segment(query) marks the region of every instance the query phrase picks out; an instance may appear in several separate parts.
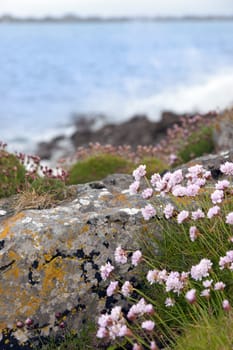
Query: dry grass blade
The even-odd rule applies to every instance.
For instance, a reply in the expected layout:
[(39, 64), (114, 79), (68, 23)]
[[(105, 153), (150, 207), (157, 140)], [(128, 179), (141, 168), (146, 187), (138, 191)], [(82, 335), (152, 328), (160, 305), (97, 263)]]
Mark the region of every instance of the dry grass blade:
[(17, 212), (28, 209), (43, 209), (50, 208), (54, 206), (58, 203), (60, 202), (60, 201), (54, 198), (54, 195), (49, 193), (39, 194), (34, 190), (30, 190), (32, 191), (25, 191), (21, 193), (16, 202), (15, 207), (16, 212)]

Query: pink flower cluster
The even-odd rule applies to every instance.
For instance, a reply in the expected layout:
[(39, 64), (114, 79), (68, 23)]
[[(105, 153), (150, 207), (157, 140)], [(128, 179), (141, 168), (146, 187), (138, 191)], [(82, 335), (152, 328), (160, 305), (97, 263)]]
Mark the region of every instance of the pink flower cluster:
[(172, 271), (169, 273), (165, 270), (161, 270), (154, 269), (156, 270), (149, 270), (147, 274), (147, 281), (151, 284), (157, 283), (162, 284), (164, 284), (166, 292), (171, 292), (175, 293), (179, 295), (186, 285), (189, 273), (184, 272), (180, 273), (176, 271)]
[[(125, 250), (120, 246), (118, 246), (115, 250), (114, 256), (117, 263), (123, 264), (127, 263), (128, 258), (128, 254), (126, 250)], [(133, 266), (136, 266), (141, 262), (142, 258), (142, 254), (140, 250), (135, 250), (137, 251), (134, 251), (131, 258), (131, 262)]]
[(221, 270), (225, 268), (227, 268), (233, 271), (233, 250), (229, 250), (231, 251), (227, 251), (225, 256), (224, 257), (220, 257), (219, 261), (219, 265)]
[(150, 204), (146, 205), (148, 206), (144, 206), (146, 207), (141, 209), (141, 210), (143, 217), (145, 220), (149, 220), (156, 215), (156, 211), (154, 207)]
[(197, 281), (203, 280), (201, 279), (204, 277), (205, 277), (209, 276), (210, 268), (211, 270), (213, 263), (208, 259), (205, 258), (201, 260), (199, 264), (192, 266), (190, 273), (192, 278)]
[(220, 166), (220, 169), (222, 173), (226, 175), (231, 176), (233, 175), (233, 163), (231, 162), (226, 162)]
[(123, 316), (122, 311), (120, 306), (117, 306), (112, 309), (110, 314), (104, 314), (99, 317), (98, 322), (99, 328), (96, 336), (99, 338), (105, 338), (114, 340), (118, 337), (122, 337), (129, 336), (132, 334), (131, 330), (127, 327), (125, 318)]
[(153, 304), (148, 304), (146, 303), (144, 298), (141, 298), (137, 304), (132, 305), (128, 312), (127, 317), (130, 320), (134, 320), (137, 318), (142, 316), (146, 314), (152, 315), (154, 313), (154, 309), (152, 305)]
[(112, 263), (109, 262), (104, 265), (100, 267), (100, 270), (101, 276), (103, 280), (107, 280), (107, 279), (110, 275), (113, 270), (114, 270), (114, 266), (110, 264)]
[(140, 165), (138, 168), (133, 171), (133, 177), (134, 177), (136, 181), (140, 181), (142, 177), (144, 177), (146, 174), (146, 165)]

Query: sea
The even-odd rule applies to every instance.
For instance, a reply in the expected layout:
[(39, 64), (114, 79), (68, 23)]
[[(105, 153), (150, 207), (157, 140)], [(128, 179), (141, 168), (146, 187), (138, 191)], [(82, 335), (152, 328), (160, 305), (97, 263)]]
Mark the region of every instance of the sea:
[(103, 21), (92, 21), (72, 23), (0, 23), (0, 140), (7, 142), (10, 149), (30, 153), (35, 152), (37, 142), (47, 141), (56, 135), (64, 134), (69, 135), (74, 131), (73, 120), (75, 116), (88, 116), (101, 114), (105, 116), (105, 122), (119, 123), (137, 114), (145, 114), (153, 121), (159, 120), (162, 111), (169, 110), (179, 113), (194, 112), (207, 112), (211, 110), (220, 110), (233, 105), (233, 20), (224, 20), (138, 21), (125, 22)]

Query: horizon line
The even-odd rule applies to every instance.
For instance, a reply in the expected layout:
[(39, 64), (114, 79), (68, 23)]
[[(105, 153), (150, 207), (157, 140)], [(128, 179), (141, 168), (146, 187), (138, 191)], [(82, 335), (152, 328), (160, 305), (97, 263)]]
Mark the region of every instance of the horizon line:
[(233, 14), (229, 15), (168, 15), (142, 16), (102, 16), (96, 15), (84, 16), (73, 14), (67, 14), (59, 16), (48, 15), (38, 16), (17, 16), (8, 14), (0, 15), (0, 22), (61, 22), (80, 22), (97, 21), (101, 22), (114, 21), (169, 21), (195, 20), (233, 20)]

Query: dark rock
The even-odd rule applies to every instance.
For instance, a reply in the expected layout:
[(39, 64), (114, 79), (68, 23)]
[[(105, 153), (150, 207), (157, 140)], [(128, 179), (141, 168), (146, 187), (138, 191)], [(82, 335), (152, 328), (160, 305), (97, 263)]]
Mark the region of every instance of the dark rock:
[[(48, 142), (42, 142), (38, 145), (37, 154), (43, 159), (59, 158), (54, 156), (54, 152), (60, 154), (63, 149), (63, 156), (70, 153), (71, 150), (81, 146), (86, 146), (90, 143), (94, 143), (98, 142), (104, 144), (110, 144), (114, 146), (122, 145), (126, 144), (131, 146), (135, 149), (139, 145), (154, 145), (160, 141), (165, 136), (167, 129), (175, 123), (179, 124), (180, 115), (169, 112), (164, 112), (160, 121), (154, 122), (149, 120), (146, 115), (136, 115), (128, 120), (118, 124), (108, 123), (103, 125), (103, 121), (108, 119), (101, 115), (96, 117), (96, 121), (94, 116), (80, 115), (74, 119), (74, 124), (77, 129), (70, 138), (66, 138), (63, 136), (59, 136)], [(99, 123), (103, 126), (96, 129), (95, 125)]]

